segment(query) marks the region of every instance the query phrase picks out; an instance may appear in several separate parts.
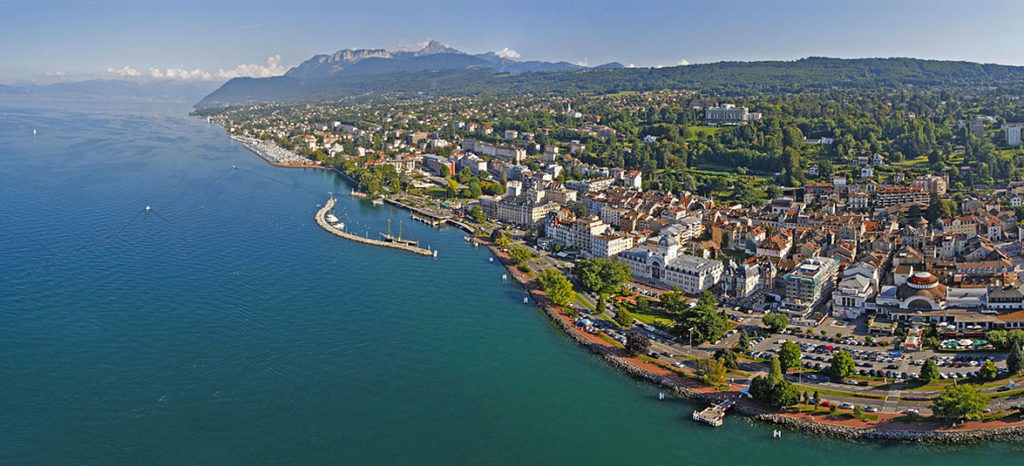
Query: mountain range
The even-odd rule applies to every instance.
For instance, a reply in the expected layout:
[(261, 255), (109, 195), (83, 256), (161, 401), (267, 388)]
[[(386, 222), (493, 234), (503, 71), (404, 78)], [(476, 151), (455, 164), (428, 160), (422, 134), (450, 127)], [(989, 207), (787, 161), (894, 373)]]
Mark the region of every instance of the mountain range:
[(517, 61), (491, 53), (468, 55), (433, 41), (421, 50), (413, 52), (391, 52), (380, 49), (343, 50), (331, 55), (318, 55), (289, 70), (285, 75), (267, 78), (234, 78), (196, 103), (197, 109), (270, 102), (312, 102), (386, 93), (409, 93), (422, 95), (477, 96), (502, 97), (524, 95), (636, 92), (666, 89), (688, 89), (726, 96), (755, 92), (779, 93), (800, 92), (811, 89), (848, 88), (982, 88), (994, 86), (1024, 92), (1024, 67), (909, 58), (870, 58), (848, 59), (812, 57), (791, 61), (724, 62), (657, 68), (626, 68), (617, 63), (588, 68), (563, 62)]
[[(304, 79), (314, 79), (338, 76), (364, 74), (381, 74), (438, 70), (478, 69), (487, 69), (501, 73), (546, 72), (579, 70), (587, 67), (566, 62), (519, 61), (491, 52), (473, 55), (452, 48), (432, 39), (421, 50), (411, 51), (390, 51), (383, 49), (342, 49), (330, 55), (324, 54), (315, 56), (286, 72), (285, 77)], [(623, 67), (618, 63), (610, 63), (599, 66), (603, 68)]]

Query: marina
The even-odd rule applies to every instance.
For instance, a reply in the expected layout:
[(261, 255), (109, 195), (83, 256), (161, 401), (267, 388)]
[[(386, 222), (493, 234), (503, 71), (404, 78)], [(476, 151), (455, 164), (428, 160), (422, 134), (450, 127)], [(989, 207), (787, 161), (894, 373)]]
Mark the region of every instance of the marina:
[(361, 243), (366, 244), (403, 250), (424, 256), (437, 257), (437, 250), (424, 249), (404, 242), (394, 242), (372, 239), (358, 236), (344, 231), (336, 227), (329, 223), (326, 217), (328, 213), (334, 206), (336, 202), (335, 198), (330, 198), (321, 209), (316, 212), (315, 219), (318, 225), (328, 232), (337, 236)]

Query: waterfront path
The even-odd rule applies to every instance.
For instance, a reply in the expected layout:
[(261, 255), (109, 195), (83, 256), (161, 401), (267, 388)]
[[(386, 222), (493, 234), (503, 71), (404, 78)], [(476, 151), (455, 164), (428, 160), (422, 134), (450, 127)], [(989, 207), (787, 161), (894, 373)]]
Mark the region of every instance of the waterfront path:
[(336, 228), (328, 223), (325, 218), (327, 212), (331, 210), (335, 204), (335, 199), (331, 198), (327, 202), (315, 215), (315, 219), (318, 225), (328, 232), (340, 237), (365, 244), (403, 250), (426, 256), (435, 256), (435, 251), (429, 250), (406, 244), (378, 240), (361, 237), (348, 233)]

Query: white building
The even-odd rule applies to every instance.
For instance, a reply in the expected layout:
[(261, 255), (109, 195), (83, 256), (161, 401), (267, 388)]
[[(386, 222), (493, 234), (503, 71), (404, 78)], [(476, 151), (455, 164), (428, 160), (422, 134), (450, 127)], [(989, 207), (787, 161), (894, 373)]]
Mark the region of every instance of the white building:
[(1006, 144), (1010, 146), (1019, 146), (1021, 143), (1021, 131), (1024, 127), (1024, 123), (1008, 123), (1002, 126), (1006, 136)]
[(873, 300), (878, 291), (879, 281), (879, 273), (877, 268), (869, 264), (863, 263), (857, 263), (849, 266), (844, 272), (835, 291), (832, 296), (832, 313), (833, 317), (848, 319), (855, 319), (861, 316), (866, 309), (874, 307)]
[(616, 256), (620, 253), (633, 247), (633, 238), (619, 234), (605, 234), (591, 237), (590, 242), (590, 255), (593, 257), (612, 257)]
[(707, 124), (744, 124), (750, 121), (755, 121), (761, 118), (761, 113), (750, 113), (746, 107), (737, 107), (732, 104), (724, 104), (719, 107), (711, 107), (705, 110), (705, 116)]
[(645, 245), (620, 252), (618, 258), (629, 266), (634, 277), (663, 284), (670, 288), (675, 287), (686, 293), (697, 294), (712, 287), (720, 280), (724, 268), (722, 262), (679, 253), (680, 245), (675, 238), (665, 235), (658, 237), (656, 245)]
[(839, 263), (836, 259), (817, 256), (805, 259), (792, 271), (784, 276), (785, 296), (783, 303), (786, 311), (802, 317), (814, 310), (818, 305), (829, 298), (833, 289)]

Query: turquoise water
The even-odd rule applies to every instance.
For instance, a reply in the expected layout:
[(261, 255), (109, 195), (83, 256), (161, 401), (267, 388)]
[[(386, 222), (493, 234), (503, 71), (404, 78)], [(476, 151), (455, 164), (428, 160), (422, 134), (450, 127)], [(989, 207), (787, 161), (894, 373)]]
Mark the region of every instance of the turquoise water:
[(483, 249), (470, 248), (456, 229), (437, 230), (409, 220), (408, 214), (340, 195), (337, 211), (352, 230), (373, 235), (404, 218), (403, 234), (440, 250), (437, 260), (351, 243), (317, 229), (311, 217), (330, 192), (348, 193), (348, 186), (324, 171), (273, 168), (227, 138), (221, 128), (186, 116), (188, 108), (165, 106), (30, 106), (0, 103), (0, 443), (0, 464), (746, 464), (917, 464), (1012, 463), (1024, 450), (1019, 442), (947, 448), (841, 442), (787, 432), (781, 441), (772, 439), (771, 428), (731, 415), (723, 428), (712, 430), (687, 419), (694, 406), (680, 400), (658, 402), (656, 389), (618, 373), (567, 339), (534, 308), (522, 304), (523, 291), (501, 280), (502, 271)]

